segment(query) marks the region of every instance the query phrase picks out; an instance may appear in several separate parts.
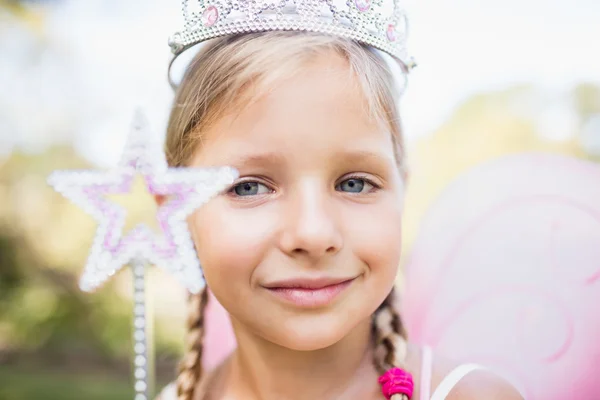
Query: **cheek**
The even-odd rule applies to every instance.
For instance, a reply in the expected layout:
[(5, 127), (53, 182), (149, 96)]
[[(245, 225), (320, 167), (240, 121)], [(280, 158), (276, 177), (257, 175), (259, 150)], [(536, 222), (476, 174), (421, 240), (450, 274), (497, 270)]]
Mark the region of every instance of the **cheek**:
[(247, 285), (254, 270), (263, 258), (264, 252), (268, 250), (270, 240), (269, 233), (272, 229), (272, 220), (263, 212), (249, 212), (243, 209), (237, 209), (226, 206), (225, 200), (215, 199), (193, 214), (189, 221), (190, 227), (206, 280), (217, 296), (220, 289), (226, 282), (228, 286), (236, 287), (240, 283)]
[(352, 228), (352, 247), (356, 256), (367, 264), (370, 272), (376, 275), (383, 280), (394, 279), (400, 262), (401, 246), (401, 208), (398, 201), (391, 197), (381, 203), (355, 213), (356, 218)]

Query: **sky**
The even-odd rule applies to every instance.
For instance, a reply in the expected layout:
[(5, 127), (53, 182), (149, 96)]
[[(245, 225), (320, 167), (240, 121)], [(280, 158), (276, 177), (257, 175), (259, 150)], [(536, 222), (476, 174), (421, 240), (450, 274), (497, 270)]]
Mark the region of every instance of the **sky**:
[[(504, 88), (510, 85), (522, 83), (532, 83), (552, 91), (561, 92), (582, 81), (600, 82), (600, 47), (596, 42), (600, 35), (600, 2), (595, 0), (576, 0), (569, 3), (555, 0), (505, 0), (501, 2), (485, 0), (417, 0), (411, 2), (411, 47), (420, 64), (411, 80), (411, 87), (405, 99), (405, 112), (418, 134), (435, 127), (451, 112), (458, 102), (477, 92)], [(425, 102), (426, 106), (418, 104)]]
[[(6, 14), (0, 14), (0, 53), (8, 55), (0, 58), (0, 155), (16, 148), (31, 151), (40, 151), (50, 144), (73, 141), (84, 156), (100, 166), (115, 165), (124, 142), (134, 108), (141, 105), (146, 111), (158, 136), (164, 129), (172, 93), (166, 81), (166, 68), (170, 55), (166, 40), (180, 25), (180, 6), (177, 0), (59, 0), (43, 4), (44, 25), (36, 31)], [(409, 51), (419, 64), (411, 74), (408, 89), (402, 101), (402, 115), (409, 140), (430, 133), (443, 123), (460, 103), (475, 93), (505, 88), (519, 83), (533, 83), (557, 97), (582, 81), (600, 83), (600, 47), (596, 42), (600, 35), (600, 0), (573, 0), (568, 3), (555, 0), (505, 0), (501, 2), (486, 0), (406, 0), (410, 21)], [(564, 113), (563, 121), (569, 121), (569, 107), (550, 105), (553, 114)]]

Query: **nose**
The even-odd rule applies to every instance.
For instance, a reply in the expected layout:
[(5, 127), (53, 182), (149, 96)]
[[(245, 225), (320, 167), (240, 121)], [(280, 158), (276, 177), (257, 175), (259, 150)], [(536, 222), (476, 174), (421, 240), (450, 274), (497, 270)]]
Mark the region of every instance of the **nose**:
[(287, 206), (283, 214), (284, 226), (281, 234), (280, 245), (283, 252), (293, 257), (309, 257), (313, 262), (325, 256), (337, 253), (343, 247), (343, 237), (338, 223), (334, 204), (327, 194), (312, 185), (304, 185), (303, 189), (291, 194), (286, 201)]

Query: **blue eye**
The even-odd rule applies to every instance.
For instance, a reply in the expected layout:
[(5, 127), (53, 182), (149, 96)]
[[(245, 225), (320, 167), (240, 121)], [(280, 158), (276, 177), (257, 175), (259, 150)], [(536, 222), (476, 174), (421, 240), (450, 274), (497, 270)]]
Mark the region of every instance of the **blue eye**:
[(241, 197), (252, 196), (266, 193), (271, 192), (269, 188), (263, 184), (253, 181), (246, 181), (248, 182), (243, 182), (233, 187), (232, 190), (236, 195)]
[(359, 178), (351, 178), (344, 181), (337, 185), (336, 190), (344, 191), (352, 193), (362, 193), (366, 186), (368, 191), (372, 190), (375, 186), (369, 182), (365, 179)]

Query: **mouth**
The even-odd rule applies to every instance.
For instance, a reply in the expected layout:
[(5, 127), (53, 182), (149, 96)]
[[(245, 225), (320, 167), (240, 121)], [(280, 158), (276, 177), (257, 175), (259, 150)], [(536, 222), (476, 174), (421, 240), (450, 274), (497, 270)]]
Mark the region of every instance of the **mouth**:
[(333, 302), (337, 297), (349, 287), (356, 278), (340, 279), (299, 280), (294, 280), (275, 282), (262, 287), (266, 289), (273, 295), (286, 302), (302, 308), (317, 308), (326, 306)]

